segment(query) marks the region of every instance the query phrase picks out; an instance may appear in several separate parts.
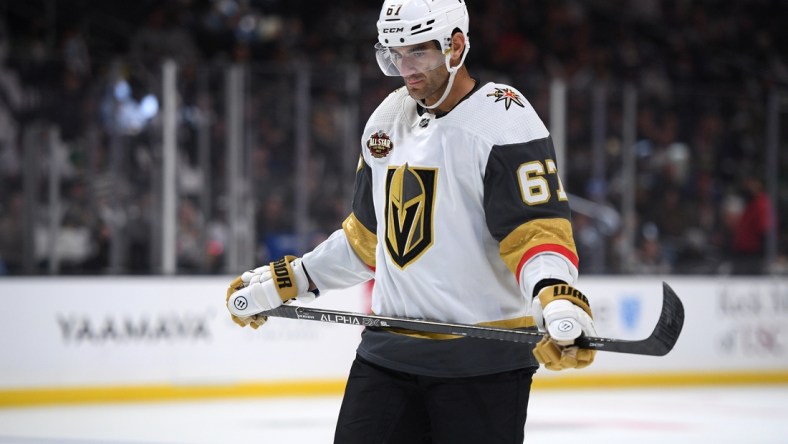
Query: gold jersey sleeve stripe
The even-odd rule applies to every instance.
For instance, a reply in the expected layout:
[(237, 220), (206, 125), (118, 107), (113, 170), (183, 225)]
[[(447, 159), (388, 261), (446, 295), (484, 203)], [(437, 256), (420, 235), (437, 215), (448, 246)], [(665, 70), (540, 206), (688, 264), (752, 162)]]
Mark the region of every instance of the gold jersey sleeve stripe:
[(352, 212), (345, 220), (342, 225), (344, 231), (351, 247), (366, 265), (373, 269), (376, 267), (376, 256), (377, 236), (363, 225)]
[(499, 252), (502, 258), (512, 273), (519, 279), (520, 270), (527, 260), (540, 252), (551, 251), (566, 257), (576, 268), (578, 264), (578, 258), (572, 232), (571, 224), (568, 219), (560, 218), (539, 219), (528, 222), (516, 228), (500, 242)]

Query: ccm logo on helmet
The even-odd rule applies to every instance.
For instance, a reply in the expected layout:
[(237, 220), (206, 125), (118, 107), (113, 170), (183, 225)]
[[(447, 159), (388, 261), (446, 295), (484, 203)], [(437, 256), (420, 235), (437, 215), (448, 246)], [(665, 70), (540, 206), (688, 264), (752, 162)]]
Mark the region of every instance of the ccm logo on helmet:
[(401, 27), (399, 28), (384, 28), (382, 32), (385, 33), (394, 33), (403, 32), (404, 30), (405, 29)]

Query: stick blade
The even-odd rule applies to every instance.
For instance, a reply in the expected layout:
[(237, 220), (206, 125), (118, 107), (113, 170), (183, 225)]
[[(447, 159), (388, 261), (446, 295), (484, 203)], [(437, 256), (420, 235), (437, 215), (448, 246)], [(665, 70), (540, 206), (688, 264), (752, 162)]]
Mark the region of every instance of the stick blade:
[(659, 318), (652, 332), (647, 338), (640, 340), (628, 340), (582, 336), (574, 342), (582, 348), (632, 354), (654, 356), (664, 356), (672, 350), (680, 335), (684, 321), (684, 308), (681, 301), (673, 290), (667, 283), (663, 282), (663, 298), (662, 307)]
[(673, 289), (665, 282), (663, 282), (663, 305), (659, 319), (652, 334), (649, 339), (650, 355), (657, 356), (663, 356), (672, 350), (678, 340), (684, 324), (684, 306)]

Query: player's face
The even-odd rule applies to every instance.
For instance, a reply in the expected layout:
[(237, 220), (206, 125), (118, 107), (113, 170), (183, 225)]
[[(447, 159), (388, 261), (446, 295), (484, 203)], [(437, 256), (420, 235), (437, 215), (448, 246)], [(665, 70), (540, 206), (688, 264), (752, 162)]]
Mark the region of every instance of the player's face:
[(444, 65), (426, 73), (416, 73), (403, 77), (405, 84), (410, 96), (417, 100), (422, 100), (428, 105), (437, 100), (441, 97), (447, 85), (449, 74)]
[(379, 44), (376, 45), (376, 57), (383, 73), (389, 76), (401, 76), (411, 96), (416, 99), (428, 102), (430, 97), (439, 98), (442, 93), (448, 79), (448, 71), (446, 67), (446, 54), (441, 51), (437, 42), (432, 41), (414, 45), (391, 47), (386, 47)]
[(433, 96), (440, 97), (448, 79), (448, 71), (445, 65), (445, 57), (441, 51), (435, 47), (433, 43), (423, 43), (423, 44), (401, 47), (391, 48), (391, 57), (399, 72), (411, 97), (418, 100), (426, 100)]

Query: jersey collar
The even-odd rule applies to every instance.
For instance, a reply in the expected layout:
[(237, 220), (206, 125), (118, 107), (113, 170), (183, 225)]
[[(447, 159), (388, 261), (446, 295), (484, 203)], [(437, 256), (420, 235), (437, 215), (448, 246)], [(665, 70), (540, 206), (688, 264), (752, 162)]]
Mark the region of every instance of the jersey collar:
[[(462, 98), (458, 101), (456, 105), (452, 109), (456, 108), (456, 107), (480, 89), (481, 85), (482, 85), (478, 78), (472, 76), (471, 78), (475, 81), (474, 87)], [(418, 116), (422, 116), (427, 110), (417, 103), (416, 105), (416, 109)], [(447, 112), (437, 111), (435, 113), (435, 118), (440, 118), (448, 114), (451, 110)]]

